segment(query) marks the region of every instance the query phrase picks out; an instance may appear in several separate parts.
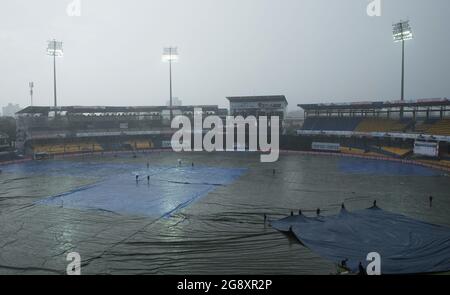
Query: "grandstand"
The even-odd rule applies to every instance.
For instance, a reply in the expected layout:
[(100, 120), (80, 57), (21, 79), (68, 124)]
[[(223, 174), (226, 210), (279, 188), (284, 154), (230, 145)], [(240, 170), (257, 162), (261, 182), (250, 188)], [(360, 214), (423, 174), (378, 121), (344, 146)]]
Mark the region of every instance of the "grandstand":
[[(450, 100), (444, 99), (424, 99), (412, 101), (365, 102), (347, 103), (313, 104), (302, 104), (298, 105), (305, 112), (305, 121), (303, 127), (296, 132), (303, 140), (303, 149), (314, 142), (316, 147), (318, 142), (323, 143), (325, 148), (327, 143), (340, 143), (340, 153), (375, 156), (380, 155), (398, 158), (428, 156), (436, 157), (437, 153), (442, 160), (450, 159), (449, 153), (450, 133)], [(423, 142), (420, 148), (415, 148)], [(427, 147), (431, 148), (427, 153)]]
[(450, 136), (450, 100), (445, 98), (441, 99), (425, 99), (414, 101), (370, 102), (342, 103), (318, 104), (298, 104), (305, 112), (305, 122), (302, 130), (323, 131), (344, 131), (367, 132), (394, 132)]
[(450, 135), (450, 119), (445, 119), (437, 121), (433, 124), (430, 125), (425, 131), (425, 133), (436, 135)]
[[(94, 107), (80, 106), (66, 106), (57, 108), (38, 106), (30, 106), (16, 113), (17, 128), (16, 132), (18, 149), (29, 155), (40, 154), (55, 155), (77, 153), (90, 153), (108, 151), (140, 151), (155, 148), (169, 148), (172, 135), (175, 131), (170, 125), (170, 108), (166, 106), (121, 107), (111, 106), (98, 106)], [(230, 109), (233, 116), (245, 116), (253, 115), (257, 117), (264, 116), (278, 116), (280, 120), (280, 130), (286, 113), (287, 101), (284, 95), (269, 96), (227, 97), (230, 103)], [(220, 108), (216, 105), (199, 105), (197, 106), (177, 106), (172, 108), (173, 116), (182, 115), (189, 117), (193, 127), (193, 121), (195, 109), (201, 109), (203, 118), (209, 115), (216, 115), (225, 120), (229, 110)]]
[[(325, 151), (328, 143), (340, 145), (332, 151), (347, 154), (400, 158), (419, 157), (438, 157), (442, 160), (450, 160), (449, 150), (450, 136), (450, 101), (446, 99), (426, 99), (411, 101), (368, 102), (321, 104), (302, 104), (298, 106), (304, 110), (305, 118), (303, 126), (294, 133), (285, 134), (283, 127), (288, 102), (284, 95), (272, 96), (228, 97), (230, 104), (230, 116), (280, 116), (280, 141), (282, 149), (307, 151), (314, 150)], [(29, 155), (38, 154), (52, 155), (78, 153), (91, 153), (107, 151), (126, 151), (135, 152), (158, 148), (169, 148), (172, 135), (175, 130), (171, 129), (169, 119), (170, 112), (168, 107), (90, 107), (72, 106), (55, 108), (48, 107), (27, 107), (17, 113), (17, 148)], [(193, 120), (194, 108), (201, 108), (204, 115), (218, 115), (224, 119), (228, 114), (227, 109), (211, 106), (180, 106), (173, 109), (174, 115), (185, 115)], [(316, 149), (311, 148), (315, 142)], [(321, 150), (321, 142), (325, 148)]]
[[(148, 107), (120, 107), (102, 106), (94, 107), (74, 106), (60, 107), (56, 109), (49, 107), (40, 107), (36, 106), (23, 109), (16, 114), (17, 122), (17, 147), (28, 154), (45, 153), (51, 155), (77, 153), (87, 153), (109, 151), (138, 151), (167, 146), (165, 142), (170, 141), (171, 135), (174, 131), (170, 126), (170, 109), (164, 106)], [(173, 109), (173, 115), (185, 115), (193, 120), (194, 109), (201, 108), (204, 115), (216, 115), (224, 117), (228, 114), (227, 110), (214, 105), (202, 105), (198, 106), (178, 106)]]

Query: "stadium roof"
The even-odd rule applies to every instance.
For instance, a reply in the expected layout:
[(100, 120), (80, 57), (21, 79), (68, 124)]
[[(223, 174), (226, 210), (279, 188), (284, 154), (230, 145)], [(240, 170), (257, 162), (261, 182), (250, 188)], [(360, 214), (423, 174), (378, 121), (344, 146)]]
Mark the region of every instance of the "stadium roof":
[(268, 101), (272, 102), (275, 101), (284, 102), (288, 104), (286, 97), (283, 95), (273, 95), (271, 96), (243, 96), (229, 97), (225, 97), (231, 102), (264, 102)]
[[(165, 106), (64, 106), (55, 108), (59, 112), (64, 112), (76, 114), (83, 113), (122, 113), (155, 112), (160, 112), (164, 110), (169, 110), (169, 107)], [(55, 109), (54, 107), (42, 106), (30, 106), (23, 109), (15, 114), (47, 114)], [(185, 111), (192, 110), (195, 108), (201, 108), (206, 111), (211, 110), (219, 110), (219, 107), (216, 105), (198, 105), (194, 106), (175, 106), (171, 109)]]
[(446, 98), (438, 98), (436, 99), (424, 99), (404, 101), (366, 102), (339, 103), (308, 104), (299, 104), (297, 105), (306, 111), (317, 110), (342, 110), (355, 109), (359, 110), (370, 109), (383, 109), (387, 108), (408, 107), (421, 107), (450, 106), (450, 100)]

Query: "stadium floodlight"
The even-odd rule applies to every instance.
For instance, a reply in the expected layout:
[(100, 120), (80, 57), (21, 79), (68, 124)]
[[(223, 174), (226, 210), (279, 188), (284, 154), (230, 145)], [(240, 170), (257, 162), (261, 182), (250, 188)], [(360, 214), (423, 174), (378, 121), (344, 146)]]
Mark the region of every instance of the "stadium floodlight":
[(178, 61), (179, 56), (177, 47), (165, 47), (163, 50), (162, 61), (167, 62)]
[(168, 62), (169, 64), (169, 72), (170, 100), (169, 104), (170, 114), (170, 121), (172, 121), (172, 105), (173, 107), (172, 98), (173, 100), (172, 93), (172, 62), (174, 62), (178, 61), (179, 56), (177, 47), (166, 47), (163, 49), (162, 60), (164, 62)]
[(30, 94), (31, 104), (29, 105), (33, 106), (33, 94), (34, 82), (29, 82)]
[(409, 24), (409, 21), (401, 21), (393, 25), (393, 38), (395, 43), (402, 42), (402, 60), (401, 93), (401, 101), (404, 101), (404, 80), (405, 58), (405, 41), (413, 39), (413, 36), (411, 28)]
[(59, 57), (63, 55), (63, 42), (55, 40), (50, 40), (52, 41), (48, 41), (48, 45), (47, 50), (48, 55), (53, 56), (57, 56)]
[(53, 56), (53, 60), (54, 78), (54, 106), (56, 109), (57, 105), (57, 97), (56, 76), (56, 57), (60, 57), (63, 56), (63, 42), (52, 39), (54, 40), (48, 41), (47, 54), (51, 56)]
[(409, 40), (413, 39), (413, 36), (411, 28), (409, 24), (409, 21), (400, 21), (400, 22), (393, 25), (393, 34), (394, 42), (400, 42)]

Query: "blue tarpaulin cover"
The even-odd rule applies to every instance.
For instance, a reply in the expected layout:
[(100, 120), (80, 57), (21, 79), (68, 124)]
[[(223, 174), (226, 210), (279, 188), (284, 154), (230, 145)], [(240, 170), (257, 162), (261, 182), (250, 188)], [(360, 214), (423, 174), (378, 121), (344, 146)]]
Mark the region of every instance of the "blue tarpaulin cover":
[[(37, 204), (63, 207), (64, 208), (98, 210), (127, 215), (137, 215), (155, 218), (166, 217), (189, 205), (218, 187), (230, 184), (239, 178), (246, 170), (245, 168), (224, 168), (200, 166), (193, 167), (189, 166), (176, 167), (168, 166), (151, 166), (147, 169), (143, 169), (137, 165), (93, 163), (75, 163), (62, 161), (27, 165), (27, 173), (33, 172), (51, 175), (65, 175), (90, 177), (99, 178), (95, 183), (81, 187), (38, 201)], [(22, 171), (22, 167), (15, 166), (8, 168), (12, 171)], [(151, 177), (149, 182), (147, 176)]]
[(353, 158), (343, 158), (339, 160), (338, 168), (341, 172), (351, 174), (360, 174), (380, 175), (384, 176), (389, 175), (416, 176), (438, 176), (444, 174), (442, 171), (436, 170), (430, 168), (414, 165), (410, 165), (398, 162), (391, 162), (387, 161), (373, 160)]
[(445, 227), (420, 221), (398, 214), (385, 211), (377, 207), (373, 207), (368, 209), (352, 212), (342, 209), (339, 214), (333, 216), (309, 218), (303, 215), (291, 216), (271, 223), (272, 227), (283, 232), (292, 232), (302, 244), (322, 256), (338, 264), (347, 259), (347, 267), (354, 272), (358, 271), (360, 261), (365, 268), (370, 262), (366, 261), (367, 254), (373, 252), (379, 253), (381, 257), (381, 274), (404, 274), (442, 272), (450, 270), (450, 229)]

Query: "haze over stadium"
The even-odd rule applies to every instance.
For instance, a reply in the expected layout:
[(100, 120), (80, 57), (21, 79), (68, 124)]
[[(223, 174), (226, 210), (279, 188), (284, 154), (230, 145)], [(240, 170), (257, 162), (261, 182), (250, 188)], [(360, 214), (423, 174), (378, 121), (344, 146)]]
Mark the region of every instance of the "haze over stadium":
[(450, 49), (447, 16), (450, 6), (447, 0), (419, 1), (421, 0), (382, 0), (381, 17), (369, 17), (365, 10), (370, 1), (362, 0), (335, 1), (319, 0), (246, 0), (144, 1), (98, 0), (81, 2), (81, 16), (68, 17), (66, 10), (71, 1), (42, 0), (38, 1), (2, 1), (0, 12), (0, 59), (2, 78), (0, 82), (0, 96), (1, 106), (11, 102), (26, 106), (30, 104), (28, 82), (34, 81), (35, 105), (52, 105), (53, 86), (51, 60), (45, 55), (46, 41), (55, 38), (64, 42), (65, 56), (58, 60), (58, 86), (61, 105), (125, 105), (165, 105), (168, 98), (167, 66), (160, 59), (162, 46), (178, 46), (181, 58), (174, 71), (174, 93), (187, 104), (211, 104), (226, 105), (223, 97), (237, 95), (264, 95), (282, 93), (288, 97), (292, 110), (297, 103), (379, 100), (391, 100), (399, 97), (400, 62), (401, 46), (392, 42), (392, 24), (402, 19), (412, 20), (415, 39), (406, 46), (406, 99), (447, 97), (450, 90), (446, 77), (450, 62), (446, 57)]
[[(0, 101), (4, 106), (0, 126), (0, 274), (257, 274), (337, 274), (341, 275), (420, 274), (450, 273), (450, 106), (448, 77), (450, 44), (447, 21), (448, 0), (419, 1), (403, 0), (279, 0), (108, 1), (104, 0), (18, 1), (4, 3), (0, 10)], [(190, 289), (186, 277), (178, 289)]]

